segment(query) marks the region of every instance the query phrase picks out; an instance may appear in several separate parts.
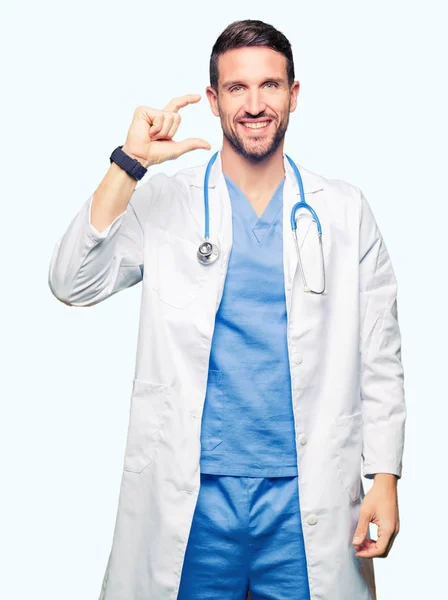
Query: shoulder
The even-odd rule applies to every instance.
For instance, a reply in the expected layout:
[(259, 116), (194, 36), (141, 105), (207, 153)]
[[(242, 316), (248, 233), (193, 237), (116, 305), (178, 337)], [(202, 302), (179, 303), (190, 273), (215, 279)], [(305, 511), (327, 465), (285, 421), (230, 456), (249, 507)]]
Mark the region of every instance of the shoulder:
[(362, 191), (359, 187), (344, 179), (331, 177), (315, 172), (300, 165), (297, 165), (304, 181), (304, 188), (310, 190), (306, 196), (310, 202), (316, 201), (324, 207), (330, 215), (332, 220), (336, 223), (340, 222), (342, 226), (346, 226), (350, 223), (352, 227), (359, 224), (365, 202)]
[(157, 188), (157, 196), (169, 195), (174, 192), (185, 191), (191, 185), (203, 185), (203, 176), (205, 172), (206, 164), (203, 165), (193, 166), (181, 169), (171, 174), (168, 174), (164, 172), (158, 172), (152, 176), (146, 183), (154, 189)]
[(361, 191), (357, 186), (343, 179), (330, 177), (316, 172), (306, 168), (304, 166), (297, 164), (298, 167), (302, 176), (307, 182), (310, 189), (313, 190), (321, 189), (331, 196), (359, 204)]

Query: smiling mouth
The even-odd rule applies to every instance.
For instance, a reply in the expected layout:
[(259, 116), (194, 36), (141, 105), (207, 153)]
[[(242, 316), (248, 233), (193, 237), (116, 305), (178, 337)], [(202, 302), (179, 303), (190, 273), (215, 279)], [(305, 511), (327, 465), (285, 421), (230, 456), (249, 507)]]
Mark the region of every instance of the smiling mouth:
[(247, 130), (256, 131), (262, 130), (267, 128), (270, 124), (272, 120), (266, 120), (266, 121), (250, 123), (252, 122), (239, 122), (239, 124)]

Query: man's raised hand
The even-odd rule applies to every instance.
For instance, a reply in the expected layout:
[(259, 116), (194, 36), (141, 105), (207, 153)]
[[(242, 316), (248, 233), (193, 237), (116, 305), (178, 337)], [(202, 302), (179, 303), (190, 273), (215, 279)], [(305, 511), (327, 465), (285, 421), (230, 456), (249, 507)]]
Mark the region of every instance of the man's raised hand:
[(211, 150), (210, 144), (201, 138), (189, 138), (178, 142), (172, 139), (176, 132), (181, 121), (179, 109), (197, 102), (202, 98), (199, 94), (189, 94), (171, 100), (162, 111), (146, 106), (140, 106), (136, 108), (131, 125), (128, 131), (126, 141), (122, 149), (125, 153), (137, 159), (146, 167), (166, 161), (175, 159), (186, 152), (198, 149)]

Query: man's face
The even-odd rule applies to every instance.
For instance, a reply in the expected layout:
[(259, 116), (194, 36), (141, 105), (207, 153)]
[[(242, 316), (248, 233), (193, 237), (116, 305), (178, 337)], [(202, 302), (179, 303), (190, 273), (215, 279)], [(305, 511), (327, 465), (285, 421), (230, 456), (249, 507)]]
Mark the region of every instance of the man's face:
[(289, 121), (289, 113), (295, 110), (300, 83), (296, 80), (290, 89), (287, 78), (286, 56), (267, 47), (247, 47), (227, 51), (218, 58), (219, 77), (217, 94), (210, 86), (206, 91), (214, 114), (220, 117), (224, 136), (237, 152), (252, 162), (260, 162), (275, 152), (285, 136)]

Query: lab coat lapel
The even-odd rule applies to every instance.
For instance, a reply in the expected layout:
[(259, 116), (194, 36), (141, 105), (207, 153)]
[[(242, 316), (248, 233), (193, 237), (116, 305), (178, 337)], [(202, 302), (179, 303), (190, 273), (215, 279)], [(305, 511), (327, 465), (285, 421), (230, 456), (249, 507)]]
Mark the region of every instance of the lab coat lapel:
[[(232, 214), (231, 200), (222, 170), (221, 149), (210, 172), (208, 181), (209, 197), (209, 229), (210, 241), (218, 244), (220, 252), (216, 267), (219, 265), (218, 291), (217, 295), (216, 310), (218, 310), (222, 296), (233, 239)], [(195, 168), (191, 182), (190, 209), (203, 238), (205, 232), (204, 185), (205, 172), (208, 162)], [(210, 265), (203, 268), (210, 269), (214, 265)]]
[[(302, 178), (306, 202), (314, 209), (321, 223), (323, 251), (326, 274), (326, 288), (328, 295), (305, 292), (298, 262), (296, 247), (291, 227), (291, 212), (294, 205), (300, 201), (300, 192), (295, 173), (286, 158), (285, 167), (286, 179), (284, 189), (283, 216), (283, 236), (285, 291), (288, 327), (288, 340), (291, 347), (300, 347), (302, 355), (308, 357), (300, 366), (300, 377), (293, 379), (293, 394), (300, 394), (300, 390), (308, 390), (317, 385), (322, 375), (323, 364), (321, 360), (322, 342), (325, 337), (325, 329), (331, 303), (336, 298), (331, 293), (331, 279), (330, 250), (332, 242), (331, 223), (327, 206), (328, 194), (322, 181), (316, 181), (314, 174), (297, 165)], [(313, 288), (309, 273), (316, 284), (316, 274), (322, 270), (322, 259), (312, 216), (307, 209), (298, 208), (295, 216), (298, 221), (297, 234), (301, 255), (309, 286)], [(317, 276), (317, 290), (321, 281), (321, 275)]]
[[(221, 252), (219, 261), (222, 265), (226, 253), (230, 250), (232, 238), (231, 223), (232, 212), (230, 199), (224, 177), (222, 172), (221, 159), (221, 150), (218, 155), (213, 165), (209, 175), (208, 187), (209, 191), (209, 228), (210, 240), (213, 242), (218, 242)], [(205, 171), (208, 163), (203, 164), (194, 168), (191, 183), (190, 209), (203, 239), (205, 232), (204, 184)]]
[[(233, 238), (232, 215), (232, 208), (228, 188), (222, 170), (221, 149), (211, 171), (209, 180), (210, 184), (209, 197), (215, 208), (215, 231), (222, 250), (221, 261), (221, 265), (226, 269), (230, 252), (232, 247)], [(218, 215), (218, 206), (219, 208), (219, 218)]]
[[(286, 176), (284, 188), (283, 207), (283, 238), (285, 281), (287, 290), (294, 288), (303, 293), (303, 285), (294, 237), (291, 226), (291, 215), (294, 205), (301, 200), (299, 187), (296, 176), (288, 160), (284, 156), (284, 167)], [(322, 260), (318, 238), (316, 225), (310, 212), (305, 207), (301, 207), (296, 210), (295, 216), (297, 225), (296, 233), (302, 261), (307, 278), (307, 282), (310, 287), (319, 289), (322, 282)], [(312, 174), (298, 165), (302, 179), (306, 201), (316, 212), (321, 223), (324, 261), (327, 268), (331, 241), (331, 232), (325, 209), (325, 191), (324, 187), (313, 182)], [(317, 294), (306, 294), (313, 296)]]

